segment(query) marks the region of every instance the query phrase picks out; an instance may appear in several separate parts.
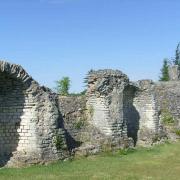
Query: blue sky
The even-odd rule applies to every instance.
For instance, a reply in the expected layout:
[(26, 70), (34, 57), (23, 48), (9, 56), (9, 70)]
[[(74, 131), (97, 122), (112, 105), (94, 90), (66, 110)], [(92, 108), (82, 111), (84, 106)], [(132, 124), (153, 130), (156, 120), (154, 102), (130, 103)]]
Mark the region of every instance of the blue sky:
[(41, 85), (45, 85), (51, 88), (55, 86), (55, 81), (65, 76), (70, 76), (72, 83), (71, 92), (77, 92), (83, 90), (83, 79), (89, 69), (98, 69), (107, 68), (120, 69), (129, 76), (131, 80), (147, 79), (152, 79), (156, 81), (158, 78), (163, 58), (172, 57), (178, 42), (180, 41), (180, 0), (0, 0), (0, 59), (22, 65)]

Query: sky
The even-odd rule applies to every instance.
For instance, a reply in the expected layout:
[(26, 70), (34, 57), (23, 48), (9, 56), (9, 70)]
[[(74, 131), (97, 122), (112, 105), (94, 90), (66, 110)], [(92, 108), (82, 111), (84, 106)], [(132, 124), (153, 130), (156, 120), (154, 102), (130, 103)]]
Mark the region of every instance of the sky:
[(22, 65), (31, 76), (41, 84), (51, 88), (55, 88), (55, 81), (60, 79), (65, 76), (69, 76), (71, 80), (71, 92), (81, 92), (84, 88), (84, 78), (90, 69), (118, 69), (128, 75), (131, 81), (143, 79), (152, 79), (157, 82), (162, 64), (164, 58), (170, 58), (174, 56), (176, 47), (180, 39), (180, 0), (0, 0), (0, 59)]

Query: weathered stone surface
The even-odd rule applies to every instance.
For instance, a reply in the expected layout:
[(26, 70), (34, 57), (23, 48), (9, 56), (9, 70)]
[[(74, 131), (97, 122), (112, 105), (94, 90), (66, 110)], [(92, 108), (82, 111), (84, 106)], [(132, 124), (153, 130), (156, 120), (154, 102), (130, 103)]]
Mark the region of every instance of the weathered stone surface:
[(110, 137), (118, 138), (122, 138), (131, 137), (134, 141), (134, 145), (151, 145), (155, 143), (156, 139), (160, 139), (164, 138), (165, 134), (160, 121), (160, 108), (159, 108), (155, 93), (155, 84), (150, 80), (145, 80), (139, 81), (135, 83), (131, 83), (126, 75), (119, 71), (107, 70), (101, 70), (97, 71), (91, 71), (87, 79), (88, 80), (87, 99), (87, 108), (90, 113), (89, 120), (90, 124), (94, 126), (103, 134)]
[[(180, 81), (171, 81), (169, 82), (162, 82), (156, 83), (155, 88), (155, 98), (157, 102), (158, 108), (160, 111), (160, 122), (166, 132), (168, 139), (175, 141), (180, 138), (177, 134), (176, 136), (175, 130), (179, 130), (180, 128)], [(164, 118), (170, 118), (172, 122), (168, 127), (168, 125), (163, 123), (163, 115), (164, 116), (169, 116)]]
[(155, 84), (155, 98), (157, 102), (158, 106), (161, 111), (164, 110), (168, 110), (168, 112), (170, 112), (176, 121), (177, 125), (180, 126), (180, 81), (172, 81), (170, 82), (159, 82)]
[[(137, 111), (139, 115), (139, 121), (138, 125), (139, 125), (137, 136), (137, 145), (151, 145), (157, 141), (162, 141), (165, 139), (175, 140), (179, 138), (174, 131), (179, 129), (180, 119), (180, 106), (179, 102), (180, 98), (180, 82), (178, 81), (161, 82), (155, 83), (150, 80), (145, 80), (136, 82), (136, 87), (137, 87), (133, 101), (133, 104)], [(168, 119), (172, 117), (173, 122), (173, 128), (172, 125), (169, 126), (163, 123), (162, 118), (164, 111)], [(128, 123), (132, 126), (133, 122)]]
[(61, 134), (57, 134), (59, 131), (59, 117), (59, 113), (58, 109), (56, 105), (56, 95), (52, 93), (48, 90), (42, 87), (28, 75), (22, 67), (17, 65), (8, 63), (6, 62), (0, 61), (0, 157), (0, 161), (1, 165), (11, 166), (15, 165), (19, 165), (35, 163), (63, 158), (63, 152), (57, 148), (54, 142), (53, 143), (53, 138), (59, 135), (64, 139), (63, 131)]
[(169, 66), (168, 69), (170, 81), (179, 81), (180, 79), (180, 70), (178, 65), (173, 65), (175, 66)]
[(159, 121), (159, 112), (157, 104), (155, 99), (154, 90), (154, 83), (150, 80), (145, 80), (141, 81), (138, 81), (137, 84), (138, 89), (136, 92), (135, 97), (133, 101), (134, 106), (139, 114), (139, 126), (137, 142), (139, 145), (152, 144), (154, 136), (158, 135), (159, 131), (160, 122)]
[(88, 76), (88, 85), (87, 94), (88, 98), (87, 105), (88, 109), (92, 115), (92, 117), (90, 117), (89, 122), (95, 126), (97, 128), (103, 133), (108, 136), (115, 136), (119, 137), (126, 136), (127, 134), (126, 122), (124, 122), (123, 115), (123, 92), (125, 88), (128, 84), (129, 80), (126, 75), (119, 71), (107, 70), (101, 70), (97, 71), (91, 71)]
[[(59, 96), (46, 87), (40, 87), (38, 83), (30, 77), (21, 66), (2, 61), (0, 61), (0, 166), (21, 166), (30, 164), (43, 163), (60, 159), (64, 159), (72, 155), (89, 155), (108, 150), (130, 147), (132, 144), (148, 146), (161, 141), (167, 138), (175, 140), (179, 138), (173, 131), (180, 129), (180, 82), (176, 81), (179, 77), (178, 72), (175, 72), (177, 77), (173, 74), (170, 82), (163, 82), (155, 83), (150, 80), (143, 80), (135, 83), (129, 82), (128, 76), (117, 70), (108, 70), (90, 71), (87, 78), (88, 87), (86, 96), (68, 97)], [(171, 115), (173, 119), (173, 126), (167, 127), (163, 122), (162, 117), (164, 111)]]
[(100, 131), (107, 138), (112, 138), (111, 142), (112, 142), (116, 139), (120, 139), (123, 140), (128, 139), (127, 134), (127, 125), (126, 118), (124, 118), (124, 92), (126, 88), (129, 84), (129, 80), (127, 76), (120, 71), (116, 70), (117, 71), (109, 70), (100, 70), (98, 71), (91, 71), (88, 76), (87, 81), (88, 79), (87, 100), (87, 108), (89, 113), (88, 122)]
[(72, 154), (79, 155), (86, 155), (95, 154), (102, 151), (102, 147), (106, 138), (100, 131), (91, 124), (88, 121), (88, 115), (89, 115), (88, 111), (86, 107), (86, 100), (87, 102), (86, 96), (81, 96), (71, 97), (73, 96), (68, 97), (64, 97), (60, 96), (58, 99), (59, 105), (59, 110), (61, 111), (61, 115), (63, 124), (62, 125), (65, 131), (67, 144), (68, 148), (71, 153), (72, 156)]
[(86, 112), (86, 97), (84, 96), (79, 96), (71, 97), (73, 96), (67, 97), (63, 96), (59, 96), (58, 99), (58, 104), (59, 110), (61, 114), (62, 121), (62, 128), (65, 129), (66, 135), (66, 139), (68, 147), (68, 148), (71, 152), (72, 150), (73, 149), (80, 146), (83, 142), (81, 135), (82, 133), (86, 132), (87, 121)]

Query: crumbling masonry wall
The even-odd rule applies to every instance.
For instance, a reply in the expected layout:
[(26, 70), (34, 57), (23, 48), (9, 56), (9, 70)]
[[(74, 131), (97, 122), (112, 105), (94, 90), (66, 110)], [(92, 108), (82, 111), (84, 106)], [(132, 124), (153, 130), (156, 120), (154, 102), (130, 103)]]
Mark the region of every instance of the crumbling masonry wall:
[(137, 87), (137, 91), (135, 92), (135, 96), (133, 102), (134, 106), (138, 112), (139, 114), (140, 119), (139, 120), (139, 128), (137, 136), (137, 144), (140, 145), (149, 145), (153, 143), (153, 140), (157, 135), (158, 137), (160, 124), (159, 115), (159, 111), (157, 103), (155, 98), (154, 87), (155, 86), (153, 82), (150, 80), (141, 80), (143, 81), (138, 81), (136, 85)]
[(33, 116), (32, 112), (35, 105), (35, 103), (33, 103), (32, 98), (26, 91), (26, 89), (22, 82), (21, 82), (10, 77), (5, 73), (0, 72), (0, 76), (0, 146), (0, 156), (10, 156), (12, 152), (16, 151), (24, 151), (22, 150), (27, 149), (31, 150), (37, 147), (34, 147), (35, 144), (36, 138), (34, 135), (35, 133), (35, 129), (33, 126), (34, 124), (29, 119)]
[(155, 84), (155, 98), (157, 102), (158, 108), (159, 109), (161, 114), (165, 111), (165, 112), (171, 114), (173, 118), (176, 126), (179, 128), (180, 126), (180, 81), (171, 81), (167, 82), (159, 82)]
[(160, 113), (157, 102), (155, 98), (155, 86), (153, 82), (149, 80), (145, 80), (135, 83), (131, 83), (126, 75), (119, 71), (107, 70), (91, 71), (88, 77), (87, 104), (87, 107), (90, 111), (92, 113), (92, 117), (90, 119), (90, 123), (101, 131), (105, 135), (113, 137), (128, 137), (134, 139), (134, 145), (150, 145), (154, 142), (155, 137), (159, 135), (160, 123)]
[(180, 70), (178, 65), (173, 65), (175, 66), (169, 66), (168, 68), (169, 80), (172, 81), (179, 81), (180, 79)]
[(37, 82), (32, 79), (25, 71), (21, 66), (0, 61), (0, 166), (20, 166), (26, 164), (36, 163), (58, 159), (63, 158), (63, 152), (57, 148), (56, 140), (61, 137), (64, 141), (64, 132), (60, 127), (59, 116), (59, 112), (56, 103), (56, 95), (52, 94), (48, 89), (39, 86)]
[(85, 155), (94, 154), (108, 148), (115, 148), (130, 147), (134, 141), (134, 145), (152, 145), (157, 139), (157, 137), (163, 138), (168, 132), (164, 131), (163, 123), (161, 122), (162, 112), (165, 110), (169, 112), (175, 120), (178, 129), (180, 125), (180, 82), (176, 80), (164, 83), (155, 83), (150, 80), (145, 80), (134, 83), (130, 82), (127, 76), (120, 71), (116, 70), (108, 70), (90, 71), (87, 78), (87, 84), (88, 84), (86, 96), (68, 97), (60, 97), (47, 88), (39, 86), (39, 84), (29, 76), (21, 66), (2, 61), (0, 61), (0, 166), (19, 166), (40, 163), (67, 158), (69, 154), (78, 153)]
[(67, 146), (71, 154), (75, 155), (86, 156), (91, 154), (95, 154), (102, 151), (103, 142), (107, 140), (107, 138), (100, 132), (101, 131), (88, 121), (89, 119), (89, 115), (91, 118), (91, 114), (87, 108), (86, 104), (87, 102), (87, 98), (84, 94), (83, 96), (71, 96), (67, 97), (63, 96), (59, 96), (58, 100), (59, 104), (59, 110), (61, 113), (63, 127), (65, 131)]
[(58, 102), (59, 110), (61, 114), (62, 121), (62, 125), (65, 131), (66, 136), (66, 140), (68, 148), (71, 151), (76, 148), (78, 147), (84, 142), (81, 137), (81, 134), (88, 131), (87, 130), (86, 127), (87, 123), (86, 118), (87, 120), (86, 113), (86, 97), (84, 96), (69, 96), (71, 97), (63, 96), (59, 96), (58, 98)]
[(87, 106), (92, 115), (91, 120), (90, 118), (90, 123), (97, 128), (105, 135), (115, 137), (113, 138), (127, 137), (127, 128), (125, 120), (123, 117), (123, 94), (125, 87), (129, 84), (129, 80), (126, 75), (121, 72), (122, 71), (104, 70), (100, 70), (98, 71), (91, 71), (88, 76), (88, 88), (87, 95), (88, 97)]

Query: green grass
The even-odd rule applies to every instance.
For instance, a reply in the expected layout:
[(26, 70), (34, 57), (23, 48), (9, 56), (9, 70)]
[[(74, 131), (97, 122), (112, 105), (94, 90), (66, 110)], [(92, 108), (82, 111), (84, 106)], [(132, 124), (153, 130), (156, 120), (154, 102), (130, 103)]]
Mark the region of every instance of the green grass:
[(155, 147), (151, 149), (146, 149), (142, 148), (134, 151), (118, 152), (113, 154), (111, 153), (106, 153), (99, 155), (86, 158), (77, 159), (70, 162), (60, 162), (46, 166), (34, 166), (26, 168), (18, 169), (0, 169), (0, 180), (25, 180), (29, 179), (34, 180), (69, 180), (67, 179), (77, 180), (128, 180), (176, 180), (180, 179), (180, 155), (179, 151), (180, 147), (180, 142), (174, 144), (166, 144)]

